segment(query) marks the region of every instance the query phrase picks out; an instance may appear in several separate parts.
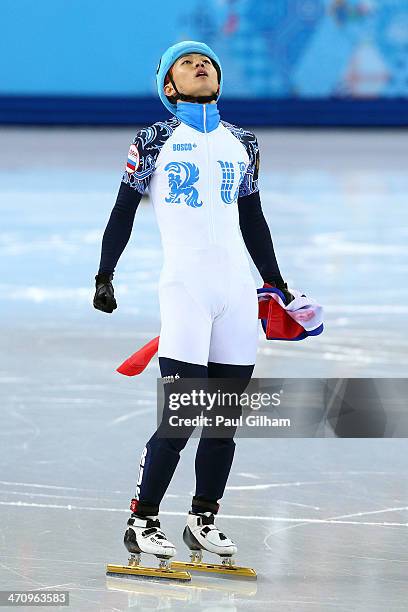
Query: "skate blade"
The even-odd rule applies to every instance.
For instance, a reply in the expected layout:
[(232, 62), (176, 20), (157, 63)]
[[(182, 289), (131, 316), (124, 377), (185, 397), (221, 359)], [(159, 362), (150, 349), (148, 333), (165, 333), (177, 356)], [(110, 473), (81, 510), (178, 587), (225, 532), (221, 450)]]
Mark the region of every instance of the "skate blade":
[(252, 580), (257, 580), (257, 575), (254, 569), (232, 565), (231, 566), (219, 564), (214, 564), (194, 562), (187, 562), (173, 561), (171, 564), (171, 568), (175, 570), (181, 570), (206, 573), (214, 573), (223, 577), (230, 577), (247, 579)]
[(164, 579), (181, 582), (191, 581), (191, 576), (188, 571), (184, 571), (176, 568), (163, 569), (159, 568), (153, 568), (141, 566), (117, 565), (108, 564), (106, 570), (106, 575), (111, 577), (157, 579)]

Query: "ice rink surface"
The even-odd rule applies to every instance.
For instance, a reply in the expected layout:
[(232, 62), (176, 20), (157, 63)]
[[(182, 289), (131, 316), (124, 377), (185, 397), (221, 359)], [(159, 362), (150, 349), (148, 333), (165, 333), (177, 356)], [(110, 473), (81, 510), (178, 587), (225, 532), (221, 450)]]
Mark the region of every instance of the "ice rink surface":
[[(105, 563), (126, 563), (127, 556), (122, 539), (143, 446), (155, 428), (156, 359), (140, 378), (127, 379), (114, 370), (131, 353), (159, 332), (157, 284), (161, 260), (159, 237), (151, 207), (146, 199), (137, 212), (132, 238), (116, 269), (115, 286), (119, 309), (111, 316), (92, 309), (93, 281), (99, 261), (101, 237), (115, 199), (133, 129), (9, 129), (0, 130), (0, 179), (1, 322), (0, 589), (69, 589), (72, 610), (268, 610), (301, 612), (407, 610), (408, 527), (407, 442), (403, 439), (239, 439), (228, 488), (221, 506), (219, 524), (238, 544), (237, 562), (257, 568), (258, 583), (195, 576), (189, 586), (105, 578)], [(326, 307), (326, 329), (322, 336), (297, 343), (259, 342), (256, 377), (399, 377), (407, 375), (408, 357), (407, 321), (408, 221), (407, 132), (329, 131), (257, 131), (261, 149), (261, 196), (283, 274), (291, 286), (309, 293)], [(162, 524), (169, 538), (179, 547), (178, 559), (188, 559), (181, 536), (194, 485), (193, 459), (197, 439), (190, 440), (162, 506)]]

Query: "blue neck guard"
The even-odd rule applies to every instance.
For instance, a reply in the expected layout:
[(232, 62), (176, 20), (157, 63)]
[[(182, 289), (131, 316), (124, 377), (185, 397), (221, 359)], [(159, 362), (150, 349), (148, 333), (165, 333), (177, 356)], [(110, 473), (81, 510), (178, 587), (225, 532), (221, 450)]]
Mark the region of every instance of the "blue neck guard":
[(178, 102), (177, 104), (176, 115), (182, 122), (201, 132), (210, 132), (214, 130), (218, 127), (220, 120), (220, 115), (216, 103), (210, 104), (203, 104), (187, 102)]

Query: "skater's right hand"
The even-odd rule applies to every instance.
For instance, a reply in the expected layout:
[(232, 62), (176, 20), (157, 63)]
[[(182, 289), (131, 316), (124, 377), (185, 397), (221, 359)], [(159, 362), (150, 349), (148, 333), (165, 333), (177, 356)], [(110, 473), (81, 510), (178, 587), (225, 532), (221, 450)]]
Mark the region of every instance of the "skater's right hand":
[(97, 274), (95, 277), (96, 290), (93, 301), (93, 306), (97, 309), (107, 313), (111, 313), (118, 307), (114, 296), (114, 291), (112, 283), (113, 274)]

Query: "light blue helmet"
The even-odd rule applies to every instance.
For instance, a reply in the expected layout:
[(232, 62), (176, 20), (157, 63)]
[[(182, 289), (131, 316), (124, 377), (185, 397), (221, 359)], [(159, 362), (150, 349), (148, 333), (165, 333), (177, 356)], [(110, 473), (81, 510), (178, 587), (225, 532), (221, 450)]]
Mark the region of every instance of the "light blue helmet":
[[(176, 114), (177, 105), (169, 101), (164, 92), (164, 85), (166, 76), (169, 70), (177, 59), (189, 53), (201, 53), (209, 58), (214, 64), (218, 74), (219, 88), (218, 99), (221, 95), (223, 82), (222, 71), (220, 61), (218, 57), (210, 47), (204, 43), (195, 41), (183, 41), (168, 48), (162, 56), (157, 69), (156, 79), (159, 97), (165, 106), (172, 114)], [(180, 95), (180, 99), (190, 98), (187, 96)]]

